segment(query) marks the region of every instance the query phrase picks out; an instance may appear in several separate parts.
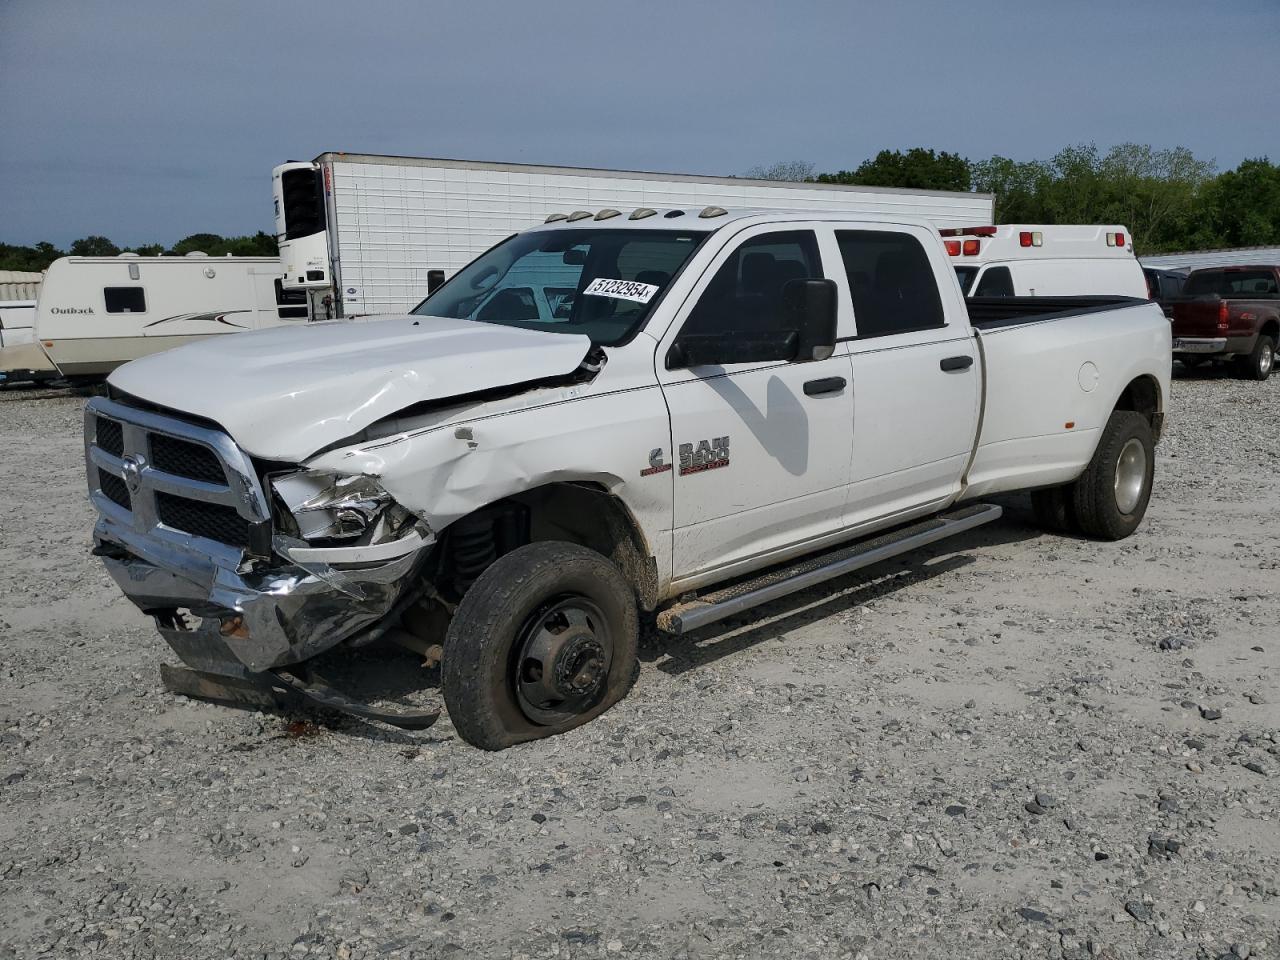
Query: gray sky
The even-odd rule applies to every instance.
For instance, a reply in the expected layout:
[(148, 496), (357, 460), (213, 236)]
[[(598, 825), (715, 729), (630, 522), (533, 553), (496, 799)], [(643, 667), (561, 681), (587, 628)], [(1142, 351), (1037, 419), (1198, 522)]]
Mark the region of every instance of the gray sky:
[(383, 2), (379, 0), (202, 0), (0, 0), (0, 242), (69, 241), (90, 233), (123, 243), (172, 242), (199, 230), (231, 235), (270, 229), (270, 168), (288, 159), (310, 159), (327, 150), (722, 174), (785, 158), (813, 161), (821, 171), (852, 167), (881, 148), (935, 147), (982, 159), (996, 153), (1020, 159), (1046, 158), (1070, 142), (1181, 144), (1227, 168), (1250, 156), (1280, 157), (1280, 87), (1273, 62), (1280, 39), (1280, 0), (976, 0), (645, 2)]

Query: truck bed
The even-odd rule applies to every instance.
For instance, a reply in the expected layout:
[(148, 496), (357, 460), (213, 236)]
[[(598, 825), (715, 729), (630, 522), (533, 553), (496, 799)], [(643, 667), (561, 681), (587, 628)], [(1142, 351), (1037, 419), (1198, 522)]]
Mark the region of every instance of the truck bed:
[(966, 297), (965, 302), (971, 324), (980, 330), (989, 330), (1026, 323), (1086, 315), (1125, 306), (1147, 303), (1144, 299), (1110, 295), (1106, 296), (1010, 297)]

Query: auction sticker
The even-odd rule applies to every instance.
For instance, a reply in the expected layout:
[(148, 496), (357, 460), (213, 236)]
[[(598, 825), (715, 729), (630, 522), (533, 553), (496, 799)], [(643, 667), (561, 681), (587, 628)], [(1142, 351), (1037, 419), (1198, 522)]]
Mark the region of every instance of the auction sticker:
[(632, 301), (640, 303), (648, 303), (659, 290), (658, 286), (645, 283), (613, 279), (597, 278), (588, 285), (583, 292), (587, 295), (599, 296)]

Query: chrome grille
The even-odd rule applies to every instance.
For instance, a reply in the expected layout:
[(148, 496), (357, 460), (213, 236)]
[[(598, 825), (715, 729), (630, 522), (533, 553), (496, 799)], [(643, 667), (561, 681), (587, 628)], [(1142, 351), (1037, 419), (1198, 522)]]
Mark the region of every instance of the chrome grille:
[(99, 468), (98, 472), (100, 487), (103, 493), (113, 502), (127, 510), (131, 509), (131, 499), (125, 483), (121, 478)]
[(270, 551), (270, 515), (263, 492), (249, 457), (220, 430), (102, 398), (92, 398), (85, 407), (85, 444), (90, 497), (109, 530), (125, 541), (142, 537), (225, 563), (236, 563), (246, 549), (261, 555)]
[(209, 448), (163, 434), (153, 433), (150, 437), (151, 462), (158, 469), (177, 476), (221, 484), (225, 483), (225, 474), (216, 454)]
[(231, 507), (191, 500), (165, 493), (156, 493), (156, 513), (162, 523), (169, 527), (212, 540), (245, 548), (249, 546), (249, 524)]
[(99, 447), (117, 457), (123, 456), (123, 427), (119, 422), (99, 416), (97, 420), (96, 433), (96, 441)]

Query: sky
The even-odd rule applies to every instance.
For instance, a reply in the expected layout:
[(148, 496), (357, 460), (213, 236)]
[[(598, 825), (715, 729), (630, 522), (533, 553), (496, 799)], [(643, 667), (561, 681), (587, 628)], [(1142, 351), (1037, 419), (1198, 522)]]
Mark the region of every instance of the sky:
[(810, 161), (820, 170), (851, 169), (883, 148), (933, 147), (980, 159), (999, 154), (1021, 160), (1047, 158), (1070, 143), (1181, 145), (1227, 169), (1248, 156), (1280, 157), (1280, 87), (1274, 63), (1280, 39), (1280, 0), (963, 0), (802, 0), (526, 2), (394, 0), (0, 0), (0, 243), (68, 242), (89, 234), (105, 235), (121, 245), (175, 241), (196, 231), (235, 235), (271, 230), (270, 168), (338, 151), (711, 174), (735, 174), (780, 160)]

